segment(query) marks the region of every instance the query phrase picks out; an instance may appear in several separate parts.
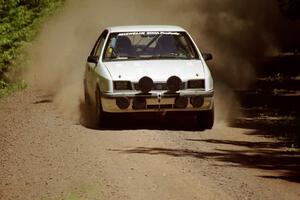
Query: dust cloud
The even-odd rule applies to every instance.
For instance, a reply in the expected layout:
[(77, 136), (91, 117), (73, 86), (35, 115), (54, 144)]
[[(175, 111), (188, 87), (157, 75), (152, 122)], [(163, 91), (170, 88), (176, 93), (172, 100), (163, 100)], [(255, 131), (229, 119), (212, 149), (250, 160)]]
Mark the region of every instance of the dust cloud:
[(63, 8), (56, 13), (43, 27), (39, 35), (28, 50), (31, 60), (28, 72), (24, 75), (32, 87), (47, 91), (54, 96), (54, 102), (61, 111), (74, 120), (78, 120), (80, 116), (80, 103), (83, 98), (83, 88), (82, 83), (86, 59), (95, 41), (103, 29), (108, 26), (123, 25), (152, 24), (170, 24), (182, 26), (189, 31), (196, 41), (202, 51), (213, 53), (215, 59), (210, 64), (217, 86), (217, 119), (223, 119), (228, 115), (234, 98), (230, 88), (247, 85), (255, 76), (252, 66), (259, 57), (266, 52), (276, 51), (277, 44), (276, 42), (277, 32), (276, 20), (279, 20), (279, 13), (275, 0), (267, 0), (244, 1), (236, 0), (167, 0), (163, 1), (157, 0), (150, 1), (140, 0), (105, 1), (101, 0), (68, 0)]

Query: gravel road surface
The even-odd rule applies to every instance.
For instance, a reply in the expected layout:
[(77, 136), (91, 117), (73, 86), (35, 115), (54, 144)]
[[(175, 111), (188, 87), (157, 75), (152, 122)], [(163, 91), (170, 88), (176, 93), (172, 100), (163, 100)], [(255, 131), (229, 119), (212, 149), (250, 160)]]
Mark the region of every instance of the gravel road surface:
[(205, 131), (198, 130), (193, 118), (187, 117), (168, 117), (161, 121), (159, 117), (138, 118), (134, 117), (119, 117), (108, 127), (103, 129), (89, 128), (76, 121), (66, 118), (63, 112), (57, 109), (50, 96), (38, 90), (29, 89), (0, 100), (0, 200), (32, 200), (39, 199), (44, 200), (61, 199), (66, 200), (101, 199), (131, 199), (135, 200), (170, 199), (174, 200), (205, 199), (260, 199), (267, 200), (300, 199), (300, 181), (299, 177), (300, 153), (285, 147), (283, 143), (272, 138), (265, 132), (227, 127), (224, 123), (218, 122), (213, 130)]

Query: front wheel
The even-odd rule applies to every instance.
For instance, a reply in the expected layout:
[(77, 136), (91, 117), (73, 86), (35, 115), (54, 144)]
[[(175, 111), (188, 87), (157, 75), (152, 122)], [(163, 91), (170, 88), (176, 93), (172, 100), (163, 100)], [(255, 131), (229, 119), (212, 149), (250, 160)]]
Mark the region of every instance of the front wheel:
[(96, 97), (95, 102), (96, 102), (95, 111), (95, 119), (97, 120), (95, 120), (97, 124), (101, 127), (104, 125), (107, 117), (105, 112), (103, 110), (101, 100), (100, 92), (99, 88), (97, 88), (95, 94), (95, 99)]
[(84, 103), (89, 106), (90, 104), (91, 106), (91, 102), (90, 95), (88, 93), (86, 80), (83, 81), (84, 87)]
[(197, 115), (197, 120), (199, 125), (203, 130), (208, 129), (212, 129), (212, 128), (214, 124), (214, 107), (213, 109), (205, 111), (200, 111)]

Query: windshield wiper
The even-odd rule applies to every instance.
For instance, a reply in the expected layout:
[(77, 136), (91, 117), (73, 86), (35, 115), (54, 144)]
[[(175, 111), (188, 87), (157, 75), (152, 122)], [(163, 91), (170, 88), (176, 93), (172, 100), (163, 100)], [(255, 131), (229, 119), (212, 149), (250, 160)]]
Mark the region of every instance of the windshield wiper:
[(155, 55), (147, 57), (149, 59), (189, 59), (189, 58), (176, 55), (162, 55), (158, 54), (160, 55)]
[(118, 56), (110, 59), (113, 60), (129, 60), (140, 59), (140, 57), (136, 56), (132, 56), (128, 55), (130, 56)]

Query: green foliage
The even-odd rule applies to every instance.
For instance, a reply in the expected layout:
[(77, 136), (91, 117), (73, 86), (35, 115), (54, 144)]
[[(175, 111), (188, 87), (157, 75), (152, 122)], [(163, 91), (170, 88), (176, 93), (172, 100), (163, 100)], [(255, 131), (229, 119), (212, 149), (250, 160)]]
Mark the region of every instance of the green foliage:
[(25, 89), (27, 86), (26, 82), (21, 80), (21, 81), (16, 82), (14, 83), (8, 84), (5, 82), (0, 80), (0, 98), (3, 97), (7, 96), (15, 92)]
[(5, 84), (7, 88), (9, 80), (6, 78), (5, 74), (12, 70), (16, 65), (17, 58), (22, 54), (22, 46), (27, 42), (31, 41), (37, 33), (39, 26), (45, 17), (51, 14), (58, 7), (65, 1), (63, 0), (0, 0), (0, 88), (5, 86)]

